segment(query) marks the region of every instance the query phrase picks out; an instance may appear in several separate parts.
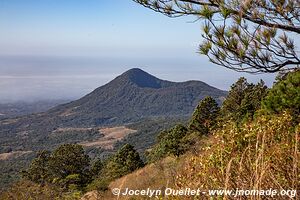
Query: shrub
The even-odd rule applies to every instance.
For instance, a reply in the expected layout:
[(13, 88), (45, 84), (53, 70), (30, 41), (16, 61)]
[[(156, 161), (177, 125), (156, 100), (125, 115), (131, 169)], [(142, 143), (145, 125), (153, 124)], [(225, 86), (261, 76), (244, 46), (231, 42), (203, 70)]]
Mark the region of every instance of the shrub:
[(273, 87), (268, 93), (268, 94), (263, 102), (263, 106), (264, 110), (268, 112), (270, 114), (276, 114), (280, 113), (285, 110), (287, 110), (291, 113), (295, 120), (299, 123), (300, 121), (300, 70), (292, 72), (291, 72), (284, 76), (281, 81), (277, 82)]
[(178, 187), (188, 187), (204, 189), (234, 189), (238, 188), (243, 189), (267, 189), (271, 188), (276, 189), (296, 189), (300, 187), (300, 179), (299, 175), (300, 163), (300, 139), (299, 135), (300, 131), (299, 126), (293, 128), (292, 123), (292, 118), (288, 113), (284, 113), (277, 116), (259, 116), (255, 121), (251, 122), (245, 123), (239, 127), (233, 122), (226, 123), (221, 129), (217, 130), (207, 146), (203, 147), (201, 153), (191, 157), (186, 166), (178, 175), (176, 183)]

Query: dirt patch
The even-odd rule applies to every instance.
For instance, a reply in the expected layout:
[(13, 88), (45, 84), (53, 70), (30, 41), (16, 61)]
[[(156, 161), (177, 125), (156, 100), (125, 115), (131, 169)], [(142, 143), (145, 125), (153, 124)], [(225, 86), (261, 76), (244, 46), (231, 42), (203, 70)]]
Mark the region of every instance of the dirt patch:
[(11, 151), (13, 152), (5, 153), (0, 154), (0, 160), (6, 160), (16, 158), (21, 156), (25, 154), (31, 153), (33, 151)]
[(0, 123), (1, 125), (5, 125), (12, 124), (18, 122), (18, 119), (5, 119), (7, 120), (2, 120)]
[(73, 109), (67, 109), (67, 110), (59, 115), (59, 116), (63, 117), (67, 117), (75, 114), (76, 112), (75, 113)]
[(65, 111), (58, 116), (66, 117), (76, 114), (76, 109), (77, 109), (81, 106), (75, 106), (77, 107), (70, 108)]
[(81, 145), (88, 147), (100, 147), (106, 149), (112, 149), (114, 144), (118, 141), (122, 139), (126, 136), (133, 133), (138, 132), (135, 130), (127, 128), (124, 126), (119, 126), (121, 127), (105, 128), (99, 129), (99, 132), (103, 134), (105, 136), (98, 139), (98, 140), (87, 142), (82, 142)]
[(53, 131), (52, 133), (69, 132), (72, 131), (86, 131), (94, 129), (92, 128), (78, 128), (68, 127), (66, 128), (59, 128)]

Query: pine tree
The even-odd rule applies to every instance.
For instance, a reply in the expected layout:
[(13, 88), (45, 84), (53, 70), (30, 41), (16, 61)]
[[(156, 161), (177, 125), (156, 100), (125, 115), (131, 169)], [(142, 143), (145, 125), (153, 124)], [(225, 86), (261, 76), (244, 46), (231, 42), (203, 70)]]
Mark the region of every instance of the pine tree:
[(116, 178), (120, 177), (133, 171), (144, 166), (144, 164), (140, 157), (138, 152), (135, 150), (133, 146), (129, 144), (125, 144), (122, 148), (118, 150), (111, 160), (107, 165), (108, 172), (113, 179)]
[(259, 73), (271, 73), (299, 68), (300, 58), (296, 45), (292, 37), (299, 37), (300, 31), (300, 0), (294, 0), (277, 1), (273, 0), (260, 0), (258, 1), (248, 0), (153, 0), (132, 0), (134, 1), (143, 5), (143, 6), (164, 14), (170, 17), (177, 17), (189, 15), (195, 17), (197, 21), (203, 21), (203, 43), (199, 45), (199, 53), (207, 56), (211, 62), (240, 72)]
[(298, 123), (300, 122), (300, 70), (292, 72), (291, 72), (286, 75), (274, 85), (272, 89), (271, 89), (263, 102), (263, 108), (268, 112), (277, 114), (282, 112), (286, 110), (289, 111)]
[(261, 108), (261, 103), (262, 99), (266, 96), (267, 92), (267, 88), (262, 80), (257, 84), (248, 83), (244, 77), (240, 77), (237, 82), (232, 85), (230, 90), (221, 108), (221, 113), (223, 120), (231, 119), (239, 123), (243, 120), (247, 118), (252, 119), (255, 112)]
[(28, 179), (36, 183), (38, 183), (43, 184), (49, 180), (51, 173), (50, 175), (49, 167), (50, 151), (43, 150), (38, 152), (36, 158), (34, 158), (29, 167), (27, 170), (22, 172), (23, 177)]
[(84, 150), (82, 146), (77, 144), (63, 144), (53, 151), (49, 160), (49, 164), (51, 171), (52, 174), (55, 178), (62, 179), (66, 178), (68, 175), (75, 174), (85, 174), (89, 166), (90, 160), (89, 155), (85, 154)]
[(202, 135), (204, 134), (208, 134), (210, 129), (215, 125), (217, 117), (219, 113), (219, 109), (218, 105), (214, 99), (212, 97), (208, 96), (201, 100), (199, 104), (196, 108), (192, 116), (192, 118), (189, 125), (189, 130), (196, 132), (198, 132)]
[(146, 154), (148, 162), (153, 162), (162, 158), (166, 156), (171, 155), (178, 156), (182, 154), (186, 151), (188, 143), (187, 145), (185, 141), (183, 141), (183, 140), (188, 133), (188, 129), (184, 126), (180, 124), (179, 124), (169, 130), (165, 130), (161, 132), (160, 133), (157, 137), (158, 137), (158, 143)]
[(96, 176), (100, 174), (103, 169), (104, 165), (104, 164), (101, 159), (98, 159), (92, 164), (91, 169), (90, 171), (92, 176)]

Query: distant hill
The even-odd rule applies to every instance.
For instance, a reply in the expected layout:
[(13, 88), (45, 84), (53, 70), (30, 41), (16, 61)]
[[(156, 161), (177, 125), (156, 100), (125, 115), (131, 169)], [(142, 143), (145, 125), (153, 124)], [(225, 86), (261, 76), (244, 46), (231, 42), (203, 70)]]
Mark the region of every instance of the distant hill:
[[(127, 123), (136, 122), (149, 117), (169, 117), (190, 115), (198, 102), (206, 96), (211, 96), (221, 103), (222, 99), (226, 96), (226, 92), (213, 87), (201, 81), (172, 82), (159, 79), (147, 73), (140, 69), (134, 68), (117, 77), (107, 84), (96, 89), (92, 92), (78, 100), (57, 106), (46, 112), (19, 117), (0, 121), (0, 139), (2, 147), (14, 145), (15, 150), (36, 150), (42, 148), (47, 148), (58, 143), (65, 142), (78, 142), (87, 134), (93, 138), (97, 132), (87, 129), (89, 128), (105, 126), (122, 125)], [(52, 135), (57, 129), (70, 128), (87, 128), (85, 133), (73, 132), (57, 137)], [(0, 153), (4, 151), (0, 147)]]
[[(156, 135), (162, 130), (169, 128), (179, 122), (184, 122), (201, 99), (208, 95), (213, 96), (220, 104), (226, 95), (226, 92), (210, 86), (203, 82), (199, 81), (190, 81), (179, 83), (172, 82), (159, 79), (139, 69), (131, 69), (116, 78), (107, 84), (98, 88), (91, 93), (75, 101), (57, 106), (49, 110), (44, 112), (4, 119), (0, 120), (0, 157), (3, 158), (0, 163), (0, 188), (8, 185), (19, 178), (19, 172), (28, 165), (38, 150), (46, 149), (50, 150), (64, 143), (79, 143), (85, 145), (85, 149), (90, 156), (99, 156), (104, 157), (114, 152), (116, 148), (124, 143), (124, 142), (134, 144), (139, 151), (143, 151), (154, 144)], [(103, 128), (109, 126), (114, 128), (108, 130), (119, 130), (115, 127), (122, 127), (125, 132), (106, 133)], [(105, 149), (105, 147), (112, 147), (115, 149)]]
[(226, 92), (210, 86), (204, 82), (198, 81), (190, 81), (179, 83), (172, 82), (159, 79), (139, 69), (135, 68), (128, 71), (119, 76), (109, 83), (103, 86), (98, 88), (91, 93), (80, 99), (71, 103), (59, 106), (51, 110), (49, 113), (61, 116), (66, 120), (66, 125), (75, 125), (86, 126), (119, 123), (125, 123), (135, 121), (145, 117), (162, 116), (187, 115), (190, 114), (201, 99), (208, 95), (212, 96), (220, 103), (222, 99), (226, 96)]
[(38, 100), (40, 101), (30, 102), (20, 102), (4, 103), (0, 103), (0, 119), (15, 117), (32, 114), (35, 113), (44, 112), (50, 109), (51, 108), (61, 104), (69, 102), (71, 100)]

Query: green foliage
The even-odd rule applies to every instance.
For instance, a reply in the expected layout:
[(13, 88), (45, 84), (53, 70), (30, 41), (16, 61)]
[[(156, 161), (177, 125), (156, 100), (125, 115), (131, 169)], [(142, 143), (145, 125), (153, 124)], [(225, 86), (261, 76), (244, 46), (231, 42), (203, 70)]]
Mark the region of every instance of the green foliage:
[(65, 144), (58, 147), (58, 148), (54, 150), (49, 161), (49, 165), (51, 173), (54, 179), (63, 179), (70, 175), (75, 174), (85, 175), (87, 172), (89, 165), (90, 159), (88, 155), (86, 155), (82, 146), (77, 144)]
[(106, 174), (110, 176), (113, 179), (118, 178), (144, 166), (144, 164), (139, 155), (132, 145), (128, 144), (125, 144), (122, 148), (118, 150), (114, 156), (108, 162), (106, 166)]
[(92, 176), (96, 176), (100, 174), (104, 166), (104, 164), (101, 159), (98, 159), (92, 164), (90, 172)]
[(36, 183), (40, 183), (42, 184), (49, 180), (51, 174), (50, 172), (49, 165), (49, 161), (51, 152), (44, 150), (42, 150), (37, 153), (36, 157), (31, 163), (29, 168), (25, 171), (23, 171), (23, 176)]
[(246, 122), (238, 126), (234, 122), (230, 121), (223, 123), (223, 126), (216, 130), (212, 139), (206, 145), (202, 147), (200, 153), (191, 156), (186, 165), (177, 175), (177, 180), (176, 185), (182, 188), (187, 187), (195, 187), (203, 190), (211, 188), (255, 188), (258, 184), (265, 188), (284, 188), (295, 189), (300, 187), (299, 175), (300, 161), (299, 162), (300, 150), (299, 126), (293, 127), (293, 119), (288, 113), (284, 112), (277, 115), (261, 115), (250, 122)]
[(259, 110), (261, 106), (262, 99), (266, 96), (267, 92), (267, 88), (262, 80), (256, 84), (248, 83), (246, 78), (241, 77), (236, 83), (232, 85), (228, 95), (221, 108), (221, 112), (223, 119), (231, 119), (236, 122), (239, 123), (245, 119), (252, 119), (254, 115), (255, 111)]
[(28, 180), (21, 180), (13, 185), (7, 190), (2, 193), (0, 193), (0, 199), (3, 200), (54, 200), (59, 199), (61, 200), (65, 200), (66, 198), (65, 197), (62, 189), (51, 184), (46, 184), (42, 185), (32, 182)]
[(171, 129), (160, 132), (157, 136), (157, 144), (150, 150), (146, 154), (148, 162), (154, 162), (164, 157), (169, 155), (178, 156), (182, 154), (188, 150), (195, 142), (195, 132), (198, 136), (200, 135), (204, 135), (208, 134), (211, 129), (215, 126), (219, 112), (219, 108), (217, 103), (212, 97), (208, 96), (202, 100), (196, 108), (193, 114), (189, 124), (188, 128), (182, 125), (177, 125)]
[(167, 131), (162, 131), (158, 136), (158, 144), (155, 145), (150, 151), (147, 156), (149, 162), (153, 162), (164, 157), (168, 155), (171, 155), (178, 156), (184, 153), (186, 149), (186, 146), (184, 142), (183, 143), (183, 138), (186, 136), (188, 131), (187, 128), (182, 125), (176, 125), (175, 127)]
[(268, 0), (256, 1), (218, 0), (216, 1), (208, 0), (132, 0), (146, 7), (171, 17), (178, 17), (188, 15), (194, 16), (198, 20), (202, 20), (204, 25), (202, 38), (205, 38), (199, 48), (199, 52), (207, 56), (211, 62), (233, 70), (254, 73), (262, 72), (267, 73), (271, 73), (299, 68), (300, 61), (299, 54), (296, 50), (296, 46), (292, 38), (293, 34), (287, 35), (287, 32), (296, 34), (295, 37), (299, 36), (300, 32), (299, 25), (300, 18), (299, 14), (300, 10), (300, 2), (293, 0), (280, 1)]
[(28, 179), (36, 183), (53, 183), (67, 189), (73, 188), (74, 190), (75, 188), (79, 189), (85, 186), (90, 180), (90, 170), (89, 172), (90, 158), (85, 153), (83, 148), (81, 145), (73, 144), (64, 144), (56, 149), (51, 153), (51, 155), (49, 151), (42, 151), (38, 153), (36, 158), (32, 162), (27, 170), (23, 172), (23, 176)]
[(204, 134), (208, 134), (210, 129), (215, 125), (219, 112), (219, 108), (217, 103), (212, 97), (208, 96), (201, 100), (199, 104), (196, 108), (192, 116), (192, 118), (189, 125), (189, 130), (191, 131), (198, 132), (202, 135)]
[(51, 185), (60, 189), (64, 192), (64, 195), (68, 193), (70, 195), (64, 196), (65, 198), (76, 199), (81, 195), (83, 191), (96, 189), (99, 190), (106, 190), (111, 181), (144, 166), (144, 164), (139, 155), (132, 145), (126, 144), (121, 148), (112, 156), (106, 160), (103, 161), (99, 159), (90, 164), (90, 158), (85, 152), (82, 146), (77, 144), (65, 144), (60, 146), (52, 152), (46, 151), (42, 151), (38, 153), (36, 158), (32, 162), (27, 170), (23, 172), (24, 180), (29, 180), (42, 186)]
[(263, 102), (263, 109), (272, 114), (273, 113), (280, 113), (285, 110), (288, 110), (299, 123), (300, 119), (300, 70), (292, 72), (291, 72), (284, 76), (281, 81), (277, 82), (269, 92), (264, 101)]
[(138, 152), (134, 148), (131, 144), (126, 144), (120, 148), (116, 153), (107, 159), (103, 161), (98, 160), (93, 164), (91, 168), (91, 172), (93, 179), (91, 183), (87, 185), (86, 190), (90, 191), (94, 190), (103, 191), (107, 190), (110, 182), (114, 180), (130, 173), (144, 166), (144, 164), (140, 157)]
[(104, 191), (108, 190), (109, 183), (111, 182), (111, 179), (104, 176), (96, 178), (91, 182), (91, 183), (87, 185), (86, 190), (89, 191), (97, 190), (98, 191)]
[[(242, 101), (246, 93), (248, 86), (249, 88), (249, 84), (246, 79), (247, 78), (242, 77), (240, 78), (239, 78), (237, 82), (232, 85), (228, 95), (222, 105), (221, 110), (223, 115), (238, 115), (238, 113), (240, 109)], [(236, 116), (235, 119), (240, 118), (240, 116)]]

